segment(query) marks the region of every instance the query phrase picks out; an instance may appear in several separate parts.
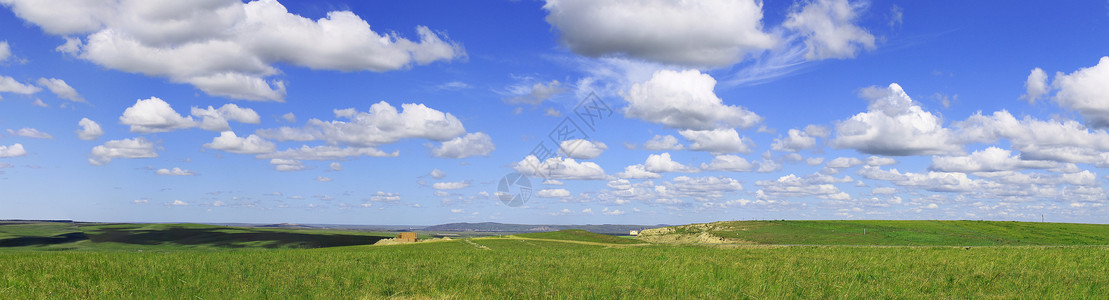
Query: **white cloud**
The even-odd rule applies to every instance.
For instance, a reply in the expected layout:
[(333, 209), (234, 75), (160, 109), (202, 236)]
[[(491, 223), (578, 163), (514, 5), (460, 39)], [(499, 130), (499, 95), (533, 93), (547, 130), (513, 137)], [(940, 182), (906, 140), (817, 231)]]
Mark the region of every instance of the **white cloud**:
[(202, 109), (197, 107), (192, 107), (191, 111), (191, 115), (202, 119), (198, 126), (202, 129), (213, 131), (227, 131), (231, 129), (228, 123), (229, 120), (251, 124), (260, 124), (260, 116), (253, 110), (249, 108), (241, 108), (234, 104), (226, 104), (217, 109), (210, 106), (206, 109)]
[(546, 198), (556, 198), (569, 197), (571, 193), (567, 190), (563, 189), (541, 189), (536, 194), (537, 197)]
[(857, 158), (851, 157), (839, 157), (827, 162), (824, 166), (831, 168), (847, 168), (857, 166), (863, 164), (863, 161)]
[(4, 76), (0, 75), (0, 93), (12, 93), (24, 95), (30, 95), (36, 93), (42, 89), (35, 86), (28, 84), (24, 84), (19, 82), (11, 77)]
[(1025, 84), (1026, 88), (1026, 93), (1020, 98), (1026, 100), (1031, 104), (1032, 104), (1038, 99), (1049, 93), (1048, 76), (1041, 68), (1034, 68), (1030, 73)]
[(805, 159), (805, 163), (808, 165), (812, 166), (819, 165), (823, 163), (825, 159), (824, 157), (811, 157)]
[(861, 96), (869, 100), (868, 111), (858, 114), (836, 125), (837, 136), (833, 142), (835, 146), (843, 148), (853, 148), (863, 153), (895, 156), (941, 154), (960, 152), (961, 148), (950, 131), (942, 126), (942, 120), (932, 113), (925, 111), (910, 98), (899, 85), (895, 83), (886, 88), (870, 87), (862, 90)]
[(329, 169), (333, 171), (341, 171), (343, 170), (343, 166), (338, 162), (333, 162), (329, 164)]
[(1019, 120), (1003, 109), (990, 115), (975, 114), (963, 121), (952, 124), (959, 130), (959, 138), (967, 142), (990, 143), (1005, 139), (1009, 140), (1012, 149), (1020, 152), (1023, 160), (1044, 160), (1073, 163), (1107, 164), (1109, 156), (1109, 135), (1104, 129), (1092, 130), (1074, 120), (1057, 121), (1053, 120), (1044, 121), (1026, 117)]
[(549, 107), (544, 110), (544, 115), (554, 117), (561, 117), (562, 113), (554, 108), (553, 107)]
[(702, 163), (700, 168), (704, 170), (715, 171), (744, 172), (754, 171), (757, 167), (755, 164), (749, 162), (745, 159), (741, 157), (733, 155), (716, 155), (709, 164)]
[(648, 150), (684, 150), (684, 146), (678, 143), (677, 138), (671, 135), (655, 135), (652, 139), (644, 143), (644, 148)]
[(1081, 69), (1069, 74), (1056, 74), (1053, 86), (1059, 89), (1055, 98), (1060, 105), (1077, 111), (1083, 118), (1088, 126), (1095, 128), (1104, 128), (1109, 127), (1109, 84), (1105, 84), (1109, 81), (1109, 56), (1101, 58), (1096, 66)]
[(883, 166), (888, 165), (897, 164), (896, 160), (892, 158), (875, 156), (871, 156), (867, 158), (865, 163), (870, 166)]
[(650, 172), (645, 169), (644, 165), (639, 164), (627, 166), (623, 172), (619, 172), (615, 174), (618, 177), (628, 179), (642, 179), (659, 178), (663, 177), (658, 173)]
[(491, 139), (488, 135), (482, 132), (471, 133), (443, 142), (440, 147), (435, 148), (431, 150), (432, 154), (437, 157), (448, 158), (464, 158), (474, 156), (487, 156), (496, 148)]
[(749, 128), (761, 121), (763, 118), (743, 107), (727, 105), (713, 92), (716, 81), (709, 75), (696, 70), (677, 71), (661, 70), (654, 73), (651, 79), (634, 85), (623, 95), (629, 104), (625, 111), (625, 115), (630, 118), (636, 118), (674, 128), (700, 130), (735, 127)]
[(169, 203), (169, 205), (174, 206), (187, 206), (189, 205), (187, 202), (179, 200), (174, 200), (173, 202)]
[(872, 189), (871, 193), (876, 194), (891, 195), (896, 193), (897, 189), (896, 188), (888, 187), (878, 187)]
[(469, 181), (460, 181), (458, 182), (439, 182), (432, 185), (432, 188), (439, 190), (454, 190), (466, 188), (471, 185)]
[(551, 179), (550, 179), (542, 181), (542, 184), (547, 185), (552, 185), (561, 186), (565, 184), (560, 181)]
[(204, 144), (204, 147), (240, 154), (261, 154), (274, 152), (276, 148), (275, 144), (252, 134), (244, 138), (239, 137), (232, 131), (222, 131), (218, 137), (213, 138), (211, 143)]
[(311, 118), (303, 128), (284, 127), (272, 129), (263, 129), (256, 132), (259, 136), (279, 141), (303, 141), (322, 140), (332, 144), (341, 144), (358, 147), (367, 147), (390, 143), (407, 138), (422, 138), (438, 141), (445, 141), (465, 134), (465, 129), (460, 121), (454, 116), (428, 107), (422, 104), (401, 104), (401, 113), (393, 106), (383, 101), (371, 105), (369, 112), (359, 112), (353, 109), (334, 110), (336, 117), (348, 119), (350, 121), (323, 121)]
[(158, 156), (154, 149), (155, 145), (144, 138), (139, 137), (132, 139), (110, 140), (101, 145), (96, 146), (92, 149), (88, 160), (90, 164), (100, 166), (108, 163), (115, 158), (153, 158)]
[(296, 119), (297, 121), (295, 114), (291, 112), (290, 112), (281, 116), (281, 118), (287, 122), (292, 123), (296, 123)]
[(870, 50), (875, 48), (875, 37), (863, 29), (853, 24), (867, 5), (865, 1), (850, 3), (846, 0), (814, 0), (802, 6), (797, 6), (791, 11), (783, 25), (785, 28), (799, 32), (803, 36), (807, 51), (805, 58), (809, 60), (819, 60), (833, 58), (852, 58), (862, 49)]
[(613, 216), (622, 215), (626, 213), (627, 212), (618, 209), (610, 210), (607, 207), (602, 210), (602, 214), (607, 215)]
[(160, 169), (155, 172), (157, 175), (172, 176), (192, 176), (197, 174), (190, 170), (184, 170), (176, 167), (172, 169)]
[(608, 149), (607, 145), (601, 142), (595, 141), (590, 141), (582, 139), (573, 139), (571, 140), (566, 140), (561, 142), (559, 152), (572, 158), (579, 159), (592, 159), (600, 156), (604, 151)]
[(17, 136), (33, 138), (46, 139), (53, 139), (53, 136), (47, 133), (38, 130), (33, 128), (22, 128), (18, 130), (7, 129), (8, 133)]
[(6, 42), (8, 41), (0, 41), (0, 62), (4, 62), (5, 61), (11, 57), (11, 52), (10, 45)]
[(87, 141), (96, 139), (103, 135), (104, 133), (98, 123), (87, 118), (82, 118), (77, 124), (82, 128), (76, 131), (79, 138)]
[(939, 171), (950, 172), (987, 172), (1020, 170), (1028, 168), (1041, 169), (1045, 169), (1055, 167), (1058, 163), (1047, 161), (1024, 160), (1018, 155), (1012, 155), (1010, 150), (1006, 150), (995, 147), (987, 147), (989, 148), (974, 152), (966, 156), (933, 156), (932, 163), (930, 169)]
[(691, 173), (700, 171), (697, 168), (684, 165), (678, 162), (673, 161), (669, 153), (663, 153), (661, 154), (651, 154), (646, 160), (644, 164), (645, 170), (650, 172), (657, 173), (676, 172)]
[(755, 193), (761, 199), (777, 199), (799, 197), (815, 197), (824, 199), (839, 200), (847, 200), (851, 198), (847, 193), (843, 192), (831, 183), (838, 182), (851, 182), (850, 176), (843, 179), (838, 179), (828, 176), (824, 176), (817, 174), (803, 178), (792, 174), (780, 177), (776, 180), (770, 180), (758, 181), (754, 183), (762, 188)]
[(519, 162), (512, 165), (513, 169), (525, 175), (542, 177), (546, 179), (569, 180), (602, 180), (608, 178), (605, 174), (604, 170), (598, 165), (592, 162), (578, 162), (571, 158), (551, 157), (541, 163), (535, 155), (530, 155)]
[(174, 130), (190, 128), (198, 125), (191, 117), (184, 117), (179, 114), (166, 102), (156, 97), (152, 97), (145, 100), (140, 99), (132, 106), (127, 108), (119, 119), (122, 124), (126, 125), (130, 125), (130, 132), (148, 133), (165, 132)]
[(748, 52), (765, 50), (775, 46), (776, 40), (774, 36), (763, 31), (761, 22), (762, 16), (761, 2), (751, 0), (674, 2), (668, 1), (633, 1), (548, 0), (543, 8), (549, 13), (545, 20), (559, 31), (562, 43), (578, 54), (595, 57), (618, 55), (649, 60), (669, 64), (678, 64), (694, 66), (726, 66), (741, 61)]
[(504, 102), (512, 104), (524, 104), (537, 105), (547, 100), (556, 95), (564, 92), (565, 88), (562, 87), (560, 82), (555, 79), (545, 84), (541, 82), (535, 83), (531, 85), (521, 84), (511, 86), (506, 93), (512, 96), (504, 98)]
[(441, 170), (436, 168), (437, 169), (434, 169), (428, 174), (432, 177), (436, 179), (441, 179), (447, 176), (445, 172)]
[(73, 88), (67, 84), (64, 80), (53, 78), (40, 78), (36, 81), (38, 85), (45, 87), (57, 96), (57, 97), (75, 102), (86, 102), (84, 98)]
[(13, 157), (23, 156), (27, 154), (27, 153), (22, 144), (17, 143), (10, 146), (0, 145), (0, 158)]
[(36, 106), (45, 108), (49, 108), (49, 105), (44, 102), (40, 99), (36, 98), (37, 99), (33, 100), (31, 104)]
[(805, 132), (795, 129), (789, 129), (786, 137), (781, 137), (774, 139), (771, 149), (777, 151), (784, 151), (795, 152), (814, 147), (816, 144), (816, 139)]
[(289, 159), (271, 159), (269, 163), (274, 166), (275, 170), (283, 172), (298, 171), (307, 169), (307, 167), (303, 165), (301, 161), (297, 160)]
[(303, 160), (338, 160), (351, 157), (365, 156), (378, 157), (394, 157), (399, 155), (399, 152), (387, 153), (375, 148), (364, 148), (348, 147), (344, 148), (332, 146), (320, 146), (310, 147), (303, 144), (300, 148), (288, 149), (270, 153), (262, 153), (256, 157), (265, 159), (276, 158)]
[[(330, 11), (324, 18), (313, 20), (291, 13), (277, 1), (264, 0), (245, 3), (233, 0), (197, 1), (83, 1), (60, 4), (50, 1), (4, 0), (19, 18), (39, 26), (48, 33), (70, 37), (58, 50), (111, 69), (167, 78), (175, 82), (192, 84), (208, 94), (251, 100), (283, 101), (285, 94), (283, 81), (267, 79), (282, 73), (274, 65), (286, 64), (314, 69), (349, 71), (365, 70), (381, 72), (466, 57), (461, 46), (423, 26), (416, 26), (418, 41), (404, 38), (395, 33), (375, 33), (366, 21), (349, 11)], [(83, 43), (79, 37), (86, 34)]]
[(688, 148), (695, 151), (706, 151), (717, 154), (732, 153), (750, 153), (752, 150), (753, 142), (745, 137), (740, 137), (737, 131), (731, 128), (725, 129), (699, 130), (683, 130), (678, 133), (693, 143)]
[(318, 176), (315, 180), (319, 182), (329, 182), (333, 180), (333, 179), (328, 177)]

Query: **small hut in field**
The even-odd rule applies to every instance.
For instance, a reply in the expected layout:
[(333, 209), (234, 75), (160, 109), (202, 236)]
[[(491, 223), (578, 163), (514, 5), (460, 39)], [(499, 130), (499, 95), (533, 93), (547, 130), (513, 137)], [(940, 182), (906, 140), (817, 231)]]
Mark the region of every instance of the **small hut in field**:
[(417, 233), (415, 232), (400, 232), (394, 240), (397, 242), (417, 242)]

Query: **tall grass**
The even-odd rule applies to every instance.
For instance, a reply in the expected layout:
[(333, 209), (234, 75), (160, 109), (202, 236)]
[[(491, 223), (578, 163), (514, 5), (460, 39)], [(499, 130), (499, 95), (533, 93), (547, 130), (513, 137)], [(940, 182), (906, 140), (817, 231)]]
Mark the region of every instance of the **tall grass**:
[(1109, 293), (1109, 247), (990, 247), (965, 249), (961, 247), (798, 247), (758, 246), (715, 247), (658, 245), (642, 247), (614, 248), (535, 240), (476, 239), (471, 242), (491, 248), (487, 251), (461, 241), (389, 246), (360, 246), (305, 250), (299, 249), (160, 252), (52, 252), (12, 251), (0, 252), (0, 294), (10, 299), (47, 298), (319, 298), (454, 297), (463, 298), (773, 298), (794, 297), (817, 298), (1099, 298)]

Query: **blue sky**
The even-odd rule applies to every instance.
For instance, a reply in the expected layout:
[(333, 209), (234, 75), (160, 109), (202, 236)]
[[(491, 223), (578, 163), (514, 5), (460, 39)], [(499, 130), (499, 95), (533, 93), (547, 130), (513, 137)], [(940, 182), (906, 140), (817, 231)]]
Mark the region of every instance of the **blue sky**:
[[(478, 3), (427, 1), (40, 1), (0, 0), (0, 179), (0, 218), (108, 221), (393, 224), (432, 224), (452, 222), (671, 224), (743, 219), (971, 219), (1107, 223), (1109, 219), (1109, 171), (1109, 3), (1104, 1), (1010, 2), (1003, 6), (971, 1), (702, 1), (680, 4), (645, 1), (487, 1)], [(574, 110), (583, 99), (602, 102), (613, 110), (580, 136), (549, 136), (567, 119), (582, 123)], [(499, 199), (498, 181), (512, 172), (526, 175), (534, 189), (522, 206), (508, 206)], [(532, 155), (536, 146), (558, 144), (566, 150), (552, 156)]]

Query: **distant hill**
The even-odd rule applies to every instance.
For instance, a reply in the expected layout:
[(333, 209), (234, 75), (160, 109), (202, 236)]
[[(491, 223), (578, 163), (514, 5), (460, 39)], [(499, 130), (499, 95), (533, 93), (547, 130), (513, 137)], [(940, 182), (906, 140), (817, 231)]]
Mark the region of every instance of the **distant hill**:
[(1020, 245), (1109, 245), (1109, 225), (1099, 224), (1053, 223), (997, 221), (902, 221), (861, 220), (857, 221), (739, 221), (684, 225), (648, 230), (640, 233), (640, 239), (656, 242), (692, 243), (714, 243), (718, 242), (790, 245), (878, 245), (901, 246), (997, 246)]
[(453, 223), (430, 226), (422, 229), (422, 231), (447, 231), (462, 232), (466, 231), (481, 232), (493, 232), (514, 233), (555, 231), (573, 229), (579, 229), (597, 233), (615, 235), (626, 235), (632, 230), (639, 230), (663, 227), (668, 225), (615, 225), (611, 224), (595, 225), (539, 225), (517, 224), (509, 224), (490, 222), (485, 222), (481, 223)]

